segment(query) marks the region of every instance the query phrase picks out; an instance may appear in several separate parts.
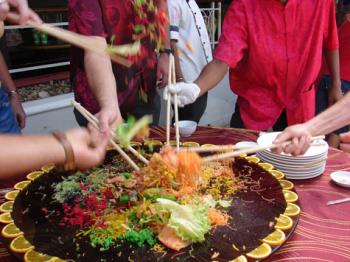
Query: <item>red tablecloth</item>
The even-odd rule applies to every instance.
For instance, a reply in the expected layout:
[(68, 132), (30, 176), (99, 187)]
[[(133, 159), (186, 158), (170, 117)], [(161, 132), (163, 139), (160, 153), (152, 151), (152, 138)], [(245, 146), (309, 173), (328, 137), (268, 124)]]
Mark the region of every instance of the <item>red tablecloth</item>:
[[(318, 178), (301, 181), (294, 181), (299, 198), (302, 211), (299, 223), (296, 230), (292, 236), (283, 246), (280, 250), (267, 259), (269, 261), (291, 261), (295, 262), (302, 261), (332, 261), (341, 262), (350, 261), (350, 202), (331, 206), (326, 205), (327, 201), (350, 196), (350, 190), (339, 187), (330, 181), (329, 173), (338, 170), (350, 170), (350, 155), (345, 153), (340, 156), (327, 162), (326, 170), (324, 174)], [(236, 129), (227, 129), (199, 128), (196, 133), (189, 138), (183, 139), (181, 141), (195, 141), (202, 144), (208, 143), (215, 144), (230, 144), (245, 140), (252, 141), (256, 140), (258, 132), (244, 131)], [(0, 203), (4, 200), (2, 195), (12, 189), (8, 188), (13, 185), (15, 181), (1, 181), (0, 190)], [(8, 253), (6, 248), (0, 245), (0, 261), (15, 261)], [(152, 138), (157, 139), (164, 140), (164, 129), (155, 127), (152, 131)], [(339, 151), (330, 148), (329, 154), (331, 155)]]

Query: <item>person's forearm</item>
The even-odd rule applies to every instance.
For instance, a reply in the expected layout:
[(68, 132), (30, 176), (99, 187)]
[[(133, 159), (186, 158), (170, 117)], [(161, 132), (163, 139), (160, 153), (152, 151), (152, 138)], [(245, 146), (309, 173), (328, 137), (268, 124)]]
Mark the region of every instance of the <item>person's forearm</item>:
[(350, 114), (347, 112), (350, 112), (350, 92), (345, 97), (325, 111), (315, 117), (309, 121), (305, 123), (307, 130), (314, 136), (328, 134), (335, 130), (339, 129), (339, 128), (344, 126), (350, 124)]
[[(118, 108), (117, 91), (116, 83), (110, 59), (106, 56), (102, 56), (94, 52), (85, 51), (84, 62), (86, 74), (88, 79), (89, 85), (99, 104), (100, 108), (107, 107), (113, 107)], [(100, 37), (102, 44), (107, 45), (106, 41)]]
[(340, 88), (340, 78), (339, 59), (339, 50), (330, 51), (326, 49), (325, 54), (328, 67), (330, 71), (330, 75), (332, 79), (332, 87)]
[[(170, 33), (169, 27), (169, 23), (168, 21), (165, 25), (161, 25), (164, 27), (165, 32), (167, 32), (167, 34), (162, 38), (163, 42), (164, 48), (170, 48), (171, 44), (170, 45), (170, 40), (169, 31)], [(157, 6), (159, 9), (164, 11), (167, 17), (169, 17), (167, 2), (166, 0), (158, 0), (157, 5)]]
[(173, 52), (174, 56), (175, 63), (176, 77), (176, 81), (184, 81), (184, 80), (180, 64), (179, 57), (179, 51), (177, 47), (177, 41), (175, 40), (171, 40), (171, 48)]
[(6, 64), (5, 60), (1, 52), (0, 53), (0, 80), (2, 84), (2, 87), (8, 92), (17, 90), (16, 89), (15, 85), (9, 73), (8, 68)]
[(223, 78), (227, 72), (228, 68), (229, 68), (227, 64), (216, 59), (215, 59), (205, 66), (200, 75), (195, 82), (200, 88), (201, 89), (200, 96), (216, 86)]
[(6, 135), (0, 135), (0, 143), (2, 150), (0, 150), (0, 180), (8, 178), (11, 176), (34, 170), (48, 163), (63, 164), (65, 160), (65, 153), (61, 144), (51, 135), (39, 136), (28, 136)]

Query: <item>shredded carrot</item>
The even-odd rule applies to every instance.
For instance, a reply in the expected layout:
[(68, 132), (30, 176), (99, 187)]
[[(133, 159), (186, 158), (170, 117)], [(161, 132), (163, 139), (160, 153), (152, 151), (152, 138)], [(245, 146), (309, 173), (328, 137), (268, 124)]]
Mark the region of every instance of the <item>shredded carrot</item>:
[(223, 213), (218, 210), (211, 208), (209, 208), (208, 211), (208, 215), (212, 225), (221, 225), (219, 226), (227, 225), (228, 223), (229, 216), (228, 215)]
[(181, 152), (177, 154), (179, 167), (178, 165), (178, 173), (179, 173), (177, 177), (178, 182), (183, 186), (194, 187), (194, 188), (199, 185), (198, 184), (200, 180), (201, 172), (201, 160), (200, 156), (196, 153), (192, 152)]

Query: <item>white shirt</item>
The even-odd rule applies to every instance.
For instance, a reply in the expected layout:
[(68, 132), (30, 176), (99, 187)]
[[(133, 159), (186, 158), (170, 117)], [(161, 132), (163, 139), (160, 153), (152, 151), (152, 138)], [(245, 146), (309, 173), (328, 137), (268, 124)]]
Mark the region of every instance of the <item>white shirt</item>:
[(199, 75), (206, 64), (212, 60), (212, 53), (210, 41), (204, 20), (200, 10), (195, 0), (168, 0), (168, 4), (170, 25), (170, 36), (171, 40), (177, 40), (177, 46), (179, 50), (179, 55), (180, 65), (185, 82), (193, 82)]

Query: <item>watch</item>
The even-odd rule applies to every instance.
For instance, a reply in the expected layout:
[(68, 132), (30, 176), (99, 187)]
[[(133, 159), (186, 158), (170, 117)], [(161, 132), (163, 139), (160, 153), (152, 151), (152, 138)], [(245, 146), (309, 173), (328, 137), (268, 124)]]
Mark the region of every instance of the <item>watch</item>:
[(15, 90), (12, 90), (8, 91), (8, 97), (11, 98), (14, 96), (18, 95), (18, 92)]
[(161, 48), (159, 51), (160, 54), (165, 53), (169, 55), (173, 53), (172, 49), (168, 48)]

